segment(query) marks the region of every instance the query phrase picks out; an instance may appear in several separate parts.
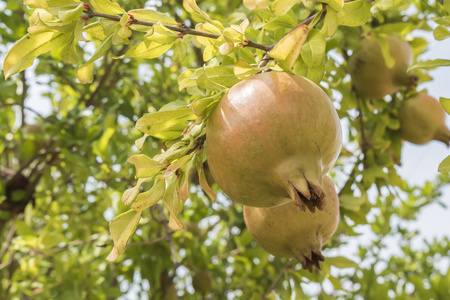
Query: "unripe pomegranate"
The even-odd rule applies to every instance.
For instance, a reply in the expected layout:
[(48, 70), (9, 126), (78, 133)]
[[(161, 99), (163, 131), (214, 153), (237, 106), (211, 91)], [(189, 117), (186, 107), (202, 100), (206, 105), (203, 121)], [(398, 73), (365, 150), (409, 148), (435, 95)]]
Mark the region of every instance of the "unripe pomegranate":
[(382, 98), (388, 94), (392, 94), (399, 91), (402, 86), (415, 87), (417, 81), (417, 77), (413, 75), (408, 75), (407, 69), (412, 62), (413, 53), (410, 45), (406, 42), (392, 36), (387, 36), (386, 39), (389, 46), (389, 52), (395, 63), (392, 69), (388, 67), (382, 54), (380, 43), (376, 38), (370, 37), (363, 40), (359, 49), (355, 51), (348, 61), (348, 71), (352, 79), (352, 84), (360, 95), (369, 98)]
[(342, 135), (338, 115), (330, 100), (320, 87), (306, 78), (281, 72), (266, 72), (249, 78), (231, 87), (212, 112), (208, 120), (206, 136), (206, 147), (209, 167), (219, 187), (233, 200), (248, 206), (263, 207), (273, 207), (285, 204), (292, 200), (304, 211), (307, 207), (312, 211), (323, 208), (323, 196), (322, 179), (334, 163), (340, 151)]
[(196, 292), (201, 293), (199, 294), (205, 295), (212, 291), (212, 282), (211, 278), (209, 274), (206, 270), (203, 270), (193, 276), (192, 281), (193, 286)]
[(399, 111), (400, 129), (400, 136), (405, 140), (415, 144), (425, 144), (433, 140), (439, 140), (449, 147), (450, 139), (450, 130), (446, 127), (445, 122), (446, 114), (439, 102), (425, 93), (420, 93), (414, 97), (403, 101), (402, 105)]
[(324, 257), (321, 253), (322, 247), (332, 236), (336, 230), (339, 222), (339, 201), (332, 181), (327, 177), (323, 179), (326, 193), (324, 210), (314, 213), (299, 210), (292, 202), (284, 205), (272, 208), (260, 208), (244, 206), (244, 217), (245, 223), (250, 233), (261, 246), (270, 253), (278, 257), (295, 258), (302, 263), (302, 267), (312, 272), (313, 266), (315, 266), (320, 270), (320, 261), (324, 261)]

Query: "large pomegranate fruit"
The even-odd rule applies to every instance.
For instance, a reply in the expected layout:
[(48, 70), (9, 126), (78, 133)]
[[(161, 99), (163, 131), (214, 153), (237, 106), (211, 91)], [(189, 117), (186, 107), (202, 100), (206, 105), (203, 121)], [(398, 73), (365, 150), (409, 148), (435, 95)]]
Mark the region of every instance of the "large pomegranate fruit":
[(395, 63), (392, 69), (388, 67), (383, 56), (379, 41), (373, 37), (369, 37), (363, 40), (359, 49), (355, 51), (348, 61), (348, 71), (352, 79), (352, 84), (360, 95), (369, 98), (382, 98), (385, 96), (399, 91), (402, 86), (414, 87), (417, 82), (417, 77), (413, 75), (408, 75), (407, 69), (412, 62), (413, 53), (411, 48), (408, 43), (392, 36), (387, 36), (386, 39), (389, 46), (389, 52)]
[(329, 98), (316, 84), (303, 77), (282, 72), (266, 72), (246, 79), (231, 88), (211, 113), (207, 124), (206, 147), (209, 167), (215, 180), (221, 189), (233, 200), (248, 206), (263, 207), (273, 207), (285, 204), (292, 200), (304, 211), (307, 207), (312, 211), (323, 208), (323, 196), (322, 179), (334, 163), (340, 151), (342, 135), (338, 115)]
[(399, 111), (400, 129), (400, 136), (405, 140), (415, 144), (425, 144), (433, 140), (439, 140), (449, 147), (450, 139), (450, 130), (446, 127), (445, 122), (446, 114), (439, 102), (425, 93), (421, 93), (413, 97), (404, 101)]
[(326, 193), (324, 210), (314, 213), (299, 210), (292, 202), (278, 207), (270, 208), (260, 208), (244, 206), (244, 217), (245, 223), (250, 233), (261, 246), (270, 253), (276, 256), (290, 258), (295, 258), (301, 262), (303, 267), (311, 272), (314, 266), (321, 270), (320, 261), (324, 261), (324, 257), (321, 253), (322, 247), (332, 236), (336, 230), (339, 222), (339, 201), (332, 181), (326, 176), (323, 181)]

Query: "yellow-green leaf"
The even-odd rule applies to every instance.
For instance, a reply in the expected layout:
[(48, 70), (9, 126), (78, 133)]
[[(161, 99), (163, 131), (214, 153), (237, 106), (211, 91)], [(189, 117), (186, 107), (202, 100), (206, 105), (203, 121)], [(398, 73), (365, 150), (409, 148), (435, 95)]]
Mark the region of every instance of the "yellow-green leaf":
[(171, 17), (163, 13), (161, 13), (151, 9), (134, 9), (127, 12), (130, 14), (136, 19), (143, 21), (155, 23), (162, 22), (163, 24), (172, 25), (177, 25), (178, 23)]
[(188, 120), (193, 120), (197, 117), (193, 113), (191, 109), (186, 107), (176, 110), (162, 111), (151, 113), (144, 116), (139, 119), (136, 124), (136, 129), (140, 131), (149, 135), (153, 136), (158, 133), (179, 123), (184, 122)]
[(448, 114), (450, 114), (450, 98), (448, 98), (440, 97), (440, 102), (442, 106), (447, 113)]
[(443, 25), (440, 25), (436, 27), (433, 32), (433, 35), (436, 40), (443, 40), (449, 37), (450, 37), (450, 32), (447, 28), (447, 27)]
[(337, 13), (333, 10), (327, 10), (323, 23), (323, 25), (320, 31), (323, 36), (326, 37), (332, 37), (336, 32), (338, 28), (338, 18)]
[(442, 59), (434, 59), (436, 60), (424, 61), (426, 62), (421, 62), (411, 65), (408, 69), (408, 71), (415, 69), (420, 69), (418, 68), (427, 69), (433, 69), (437, 67), (446, 66), (450, 66), (450, 60)]
[(79, 4), (76, 8), (69, 10), (62, 10), (58, 12), (58, 17), (60, 18), (64, 25), (70, 24), (77, 21), (80, 17), (83, 12), (84, 7), (83, 4)]
[(193, 154), (189, 154), (191, 155), (186, 155), (174, 162), (169, 165), (164, 173), (164, 174), (160, 177), (164, 179), (168, 178), (173, 175), (176, 171), (182, 167), (192, 158)]
[(318, 29), (311, 29), (308, 35), (308, 37), (301, 50), (301, 56), (306, 65), (310, 68), (316, 67), (322, 64), (325, 56), (326, 45), (326, 41)]
[(260, 68), (252, 66), (245, 60), (243, 59), (239, 59), (235, 64), (233, 69), (234, 73), (238, 79), (242, 80), (260, 72), (265, 68)]
[(334, 266), (338, 268), (354, 268), (358, 267), (358, 263), (354, 262), (347, 258), (343, 257), (327, 257), (327, 263)]
[(76, 46), (77, 46), (77, 43), (74, 37), (72, 37), (65, 47), (62, 50), (60, 55), (63, 62), (70, 64), (77, 64), (80, 58), (78, 54)]
[(164, 166), (162, 165), (158, 162), (143, 154), (138, 154), (130, 157), (129, 156), (128, 163), (134, 164), (136, 171), (136, 178), (144, 178), (153, 176), (157, 174)]
[(156, 180), (155, 185), (149, 190), (143, 193), (139, 194), (139, 195), (136, 200), (132, 207), (134, 211), (142, 211), (154, 205), (160, 200), (162, 199), (165, 191), (165, 180)]
[(268, 0), (243, 0), (243, 3), (245, 7), (251, 10), (258, 9), (265, 9), (269, 7), (270, 3), (270, 1)]
[(445, 158), (440, 164), (438, 168), (438, 171), (443, 173), (448, 172), (450, 172), (450, 156), (449, 156)]
[(307, 39), (308, 35), (308, 26), (303, 25), (298, 27), (293, 30), (288, 34), (282, 38), (270, 52), (269, 55), (273, 58), (279, 63), (280, 67), (286, 71), (290, 71), (295, 62), (299, 56), (303, 45)]
[(296, 3), (301, 2), (300, 0), (277, 0), (272, 3), (272, 10), (276, 16), (281, 16), (286, 14)]
[(195, 0), (184, 0), (183, 2), (183, 6), (190, 14), (194, 14), (199, 17), (206, 20), (211, 21), (213, 21), (212, 20), (208, 14), (200, 9), (197, 4)]
[(371, 17), (371, 13), (370, 11), (371, 5), (365, 0), (358, 0), (354, 1), (345, 3), (342, 10), (338, 12), (338, 17), (339, 25), (348, 26), (350, 27), (361, 26), (367, 23)]
[(45, 32), (34, 35), (27, 34), (13, 45), (6, 55), (3, 68), (5, 79), (7, 79), (11, 76), (31, 66), (35, 58), (40, 55), (53, 50), (58, 49), (66, 45), (66, 44), (73, 34), (65, 34), (57, 32)]
[(216, 196), (215, 192), (212, 189), (209, 185), (206, 179), (204, 169), (203, 164), (202, 164), (197, 167), (197, 170), (199, 178), (199, 182), (202, 188), (212, 201), (215, 202)]
[(114, 261), (126, 250), (128, 240), (134, 233), (140, 221), (142, 212), (140, 211), (129, 210), (129, 211), (119, 215), (113, 219), (110, 223), (110, 232), (114, 242), (114, 247), (110, 254), (108, 255), (107, 260), (110, 261)]
[(344, 1), (342, 0), (319, 0), (319, 2), (328, 4), (328, 6), (332, 8), (334, 11), (338, 12), (342, 9), (344, 5)]
[(95, 11), (107, 14), (114, 14), (112, 15), (118, 14), (122, 14), (126, 12), (120, 7), (119, 3), (114, 3), (109, 0), (90, 0), (90, 2)]
[(120, 58), (129, 57), (138, 57), (148, 59), (159, 57), (171, 48), (173, 44), (160, 44), (149, 40), (145, 40), (137, 44), (128, 50), (126, 54), (120, 57)]

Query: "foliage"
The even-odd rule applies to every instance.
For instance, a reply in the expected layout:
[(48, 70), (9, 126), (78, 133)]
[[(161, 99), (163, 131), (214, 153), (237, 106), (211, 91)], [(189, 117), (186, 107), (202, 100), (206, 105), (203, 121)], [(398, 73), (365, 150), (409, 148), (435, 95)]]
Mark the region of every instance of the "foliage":
[[(4, 80), (0, 81), (0, 167), (0, 253), (1, 299), (114, 299), (132, 291), (158, 299), (173, 299), (175, 291), (182, 299), (198, 299), (192, 284), (192, 276), (206, 270), (213, 280), (209, 298), (332, 298), (339, 297), (436, 299), (449, 297), (450, 273), (438, 267), (450, 252), (449, 239), (437, 240), (418, 251), (411, 244), (416, 232), (406, 229), (422, 208), (439, 201), (440, 191), (449, 181), (449, 173), (444, 173), (421, 186), (410, 186), (397, 174), (396, 167), (400, 159), (402, 143), (398, 133), (399, 123), (397, 113), (400, 102), (416, 93), (405, 89), (383, 100), (360, 99), (353, 91), (346, 70), (346, 61), (363, 36), (372, 34), (381, 41), (388, 34), (406, 38), (414, 50), (415, 60), (411, 68), (423, 83), (432, 79), (428, 70), (450, 64), (445, 60), (420, 61), (428, 42), (423, 38), (413, 38), (409, 33), (419, 30), (432, 31), (437, 40), (449, 38), (450, 1), (439, 2), (386, 0), (326, 1), (247, 0), (211, 1), (168, 1), (157, 7), (134, 0), (129, 1), (91, 0), (86, 5), (77, 0), (26, 0), (24, 5), (12, 0), (0, 1), (0, 30)], [(327, 258), (320, 273), (309, 274), (296, 262), (271, 256), (254, 242), (244, 225), (241, 205), (234, 204), (223, 195), (214, 183), (210, 188), (204, 173), (205, 128), (209, 113), (230, 86), (266, 68), (288, 71), (304, 76), (321, 85), (325, 92), (333, 98), (340, 118), (348, 124), (344, 148), (331, 175), (340, 188), (341, 222), (337, 233), (325, 251)], [(327, 256), (332, 250), (353, 243), (358, 243), (358, 252), (346, 258)], [(401, 240), (398, 254), (382, 256), (391, 246), (392, 237)], [(51, 104), (51, 109), (44, 113), (35, 111), (32, 101)], [(376, 236), (365, 244), (358, 235), (361, 227)], [(438, 168), (441, 172), (449, 172), (450, 161), (447, 157)], [(191, 172), (199, 174), (200, 186), (190, 183)], [(442, 105), (449, 114), (449, 99), (441, 98)]]

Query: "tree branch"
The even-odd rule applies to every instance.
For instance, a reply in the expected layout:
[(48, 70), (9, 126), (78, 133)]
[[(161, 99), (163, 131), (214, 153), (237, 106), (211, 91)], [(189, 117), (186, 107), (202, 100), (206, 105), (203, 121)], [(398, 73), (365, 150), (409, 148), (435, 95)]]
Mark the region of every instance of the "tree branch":
[(270, 292), (274, 289), (281, 279), (282, 277), (288, 269), (290, 269), (293, 263), (293, 262), (292, 258), (283, 268), (275, 280), (269, 287), (266, 291), (261, 297), (263, 299), (265, 299)]
[[(174, 31), (179, 32), (184, 35), (193, 35), (205, 37), (213, 39), (217, 39), (221, 36), (206, 32), (200, 31), (186, 27), (180, 27), (165, 25), (165, 27), (169, 29)], [(89, 18), (98, 17), (109, 19), (117, 21), (120, 21), (121, 17), (116, 15), (112, 15), (96, 12), (90, 8), (84, 11), (89, 17)], [(261, 44), (250, 41), (248, 41), (245, 47), (250, 47), (258, 49), (265, 51), (269, 51), (271, 46)], [(130, 21), (131, 24), (134, 24), (146, 26), (153, 27), (156, 23), (138, 20), (133, 18)]]

